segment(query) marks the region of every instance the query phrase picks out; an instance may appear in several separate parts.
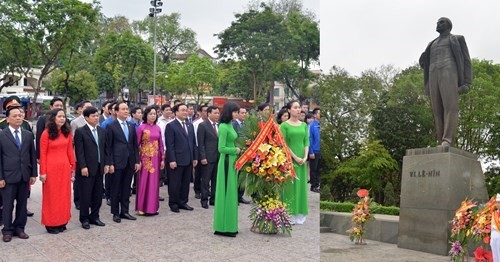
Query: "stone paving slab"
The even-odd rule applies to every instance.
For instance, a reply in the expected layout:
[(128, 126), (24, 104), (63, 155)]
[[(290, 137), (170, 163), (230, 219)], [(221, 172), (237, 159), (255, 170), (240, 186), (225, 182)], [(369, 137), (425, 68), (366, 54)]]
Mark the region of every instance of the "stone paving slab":
[[(191, 188), (189, 203), (195, 211), (182, 211), (178, 214), (172, 213), (168, 207), (167, 186), (160, 188), (160, 195), (167, 199), (160, 203), (160, 211), (158, 216), (150, 217), (137, 216), (137, 221), (122, 220), (119, 224), (113, 222), (109, 206), (103, 201), (100, 214), (105, 227), (97, 227), (92, 224), (90, 230), (82, 229), (78, 219), (78, 211), (72, 208), (72, 218), (67, 227), (67, 231), (56, 235), (48, 234), (40, 223), (41, 209), (41, 184), (39, 180), (33, 187), (31, 197), (28, 201), (28, 209), (36, 214), (27, 221), (26, 232), (31, 237), (25, 241), (15, 237), (8, 243), (0, 242), (0, 262), (21, 261), (260, 261), (320, 261), (319, 206), (319, 194), (309, 192), (309, 215), (305, 224), (293, 226), (292, 236), (255, 234), (249, 230), (251, 222), (248, 217), (251, 205), (240, 204), (239, 209), (239, 234), (235, 239), (214, 235), (212, 227), (213, 217), (213, 206), (206, 210), (202, 208), (199, 200), (195, 198)], [(134, 210), (136, 197), (132, 195), (130, 209)]]
[(371, 240), (367, 240), (367, 245), (356, 245), (352, 242), (350, 240), (348, 236), (332, 233), (320, 233), (321, 253), (321, 261), (335, 261), (364, 262), (368, 261), (373, 262), (424, 262), (431, 261), (435, 262), (446, 261), (450, 261), (450, 257), (431, 254), (407, 249), (398, 248), (396, 244), (390, 244)]

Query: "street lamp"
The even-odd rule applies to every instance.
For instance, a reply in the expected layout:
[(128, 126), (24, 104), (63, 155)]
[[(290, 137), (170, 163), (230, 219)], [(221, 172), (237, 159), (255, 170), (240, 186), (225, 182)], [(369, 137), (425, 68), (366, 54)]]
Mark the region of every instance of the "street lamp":
[(154, 49), (154, 63), (153, 84), (153, 100), (156, 101), (156, 58), (157, 54), (156, 49), (156, 42), (157, 22), (156, 17), (162, 10), (163, 2), (160, 1), (162, 0), (154, 0), (150, 1), (150, 3), (153, 7), (149, 9), (149, 16), (154, 18), (154, 41), (153, 45)]

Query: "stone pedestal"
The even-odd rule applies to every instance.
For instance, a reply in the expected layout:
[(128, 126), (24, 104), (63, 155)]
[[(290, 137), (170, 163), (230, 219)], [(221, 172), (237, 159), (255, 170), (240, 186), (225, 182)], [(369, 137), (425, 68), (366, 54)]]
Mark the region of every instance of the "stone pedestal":
[(488, 202), (488, 196), (480, 163), (475, 155), (459, 149), (450, 147), (436, 147), (434, 148), (408, 149), (403, 160), (398, 247), (442, 255), (448, 255), (449, 248), (450, 224), (456, 210), (460, 207), (460, 203), (466, 198), (471, 199), (480, 203)]

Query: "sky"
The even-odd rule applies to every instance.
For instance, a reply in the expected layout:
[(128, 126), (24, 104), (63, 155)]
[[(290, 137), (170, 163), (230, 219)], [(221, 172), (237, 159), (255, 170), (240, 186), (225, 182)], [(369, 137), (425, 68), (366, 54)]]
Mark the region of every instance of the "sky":
[(321, 54), (321, 68), (325, 74), (330, 70), (333, 65), (343, 68), (352, 75), (359, 75), (363, 71), (391, 64), (400, 69), (404, 69), (416, 63), (429, 42), (439, 35), (435, 30), (437, 20), (441, 17), (449, 17), (453, 24), (452, 34), (464, 35), (472, 58), (491, 60), (495, 63), (500, 63), (500, 13), (500, 1), (486, 0), (471, 1), (467, 0), (345, 0), (320, 0)]
[[(435, 30), (438, 17), (449, 17), (453, 23), (452, 33), (464, 35), (472, 58), (491, 60), (495, 63), (500, 63), (500, 17), (497, 10), (500, 10), (500, 0), (480, 0), (476, 1), (466, 0), (302, 0), (304, 8), (314, 12), (320, 22), (321, 43), (320, 68), (327, 74), (333, 65), (343, 68), (353, 75), (359, 75), (364, 71), (386, 65), (393, 65), (397, 68), (403, 69), (415, 64), (429, 42), (439, 35)], [(181, 14), (181, 26), (190, 28), (196, 32), (198, 42), (201, 48), (214, 55), (213, 49), (219, 42), (214, 34), (221, 32), (235, 20), (234, 14), (244, 12), (250, 0), (164, 0), (163, 13), (177, 12)], [(101, 0), (103, 14), (109, 17), (123, 15), (133, 20), (143, 19), (149, 14), (150, 0)]]
[[(197, 40), (201, 48), (208, 52), (209, 54), (214, 55), (213, 48), (220, 43), (217, 37), (213, 35), (221, 32), (230, 26), (235, 19), (234, 15), (237, 13), (243, 13), (247, 8), (249, 0), (164, 0), (161, 14), (177, 12), (181, 14), (180, 22), (181, 26), (191, 28), (197, 35)], [(141, 20), (148, 16), (150, 6), (150, 0), (101, 0), (102, 12), (108, 17), (113, 17), (119, 15), (125, 16), (132, 20)], [(320, 0), (302, 0), (303, 7), (313, 12), (319, 17), (319, 10)], [(91, 0), (83, 0), (86, 2), (91, 2)]]

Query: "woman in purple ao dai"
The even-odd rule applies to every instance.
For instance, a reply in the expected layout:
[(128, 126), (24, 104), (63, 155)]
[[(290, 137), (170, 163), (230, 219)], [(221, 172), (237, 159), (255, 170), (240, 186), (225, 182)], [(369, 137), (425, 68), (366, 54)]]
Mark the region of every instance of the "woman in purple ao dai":
[(157, 215), (159, 208), (159, 182), (160, 170), (164, 169), (163, 143), (162, 140), (160, 127), (156, 125), (156, 122), (158, 117), (156, 109), (152, 106), (148, 106), (145, 110), (143, 116), (143, 123), (136, 129), (139, 147), (139, 151), (141, 163), (141, 170), (138, 176), (136, 188), (136, 211), (138, 215)]

